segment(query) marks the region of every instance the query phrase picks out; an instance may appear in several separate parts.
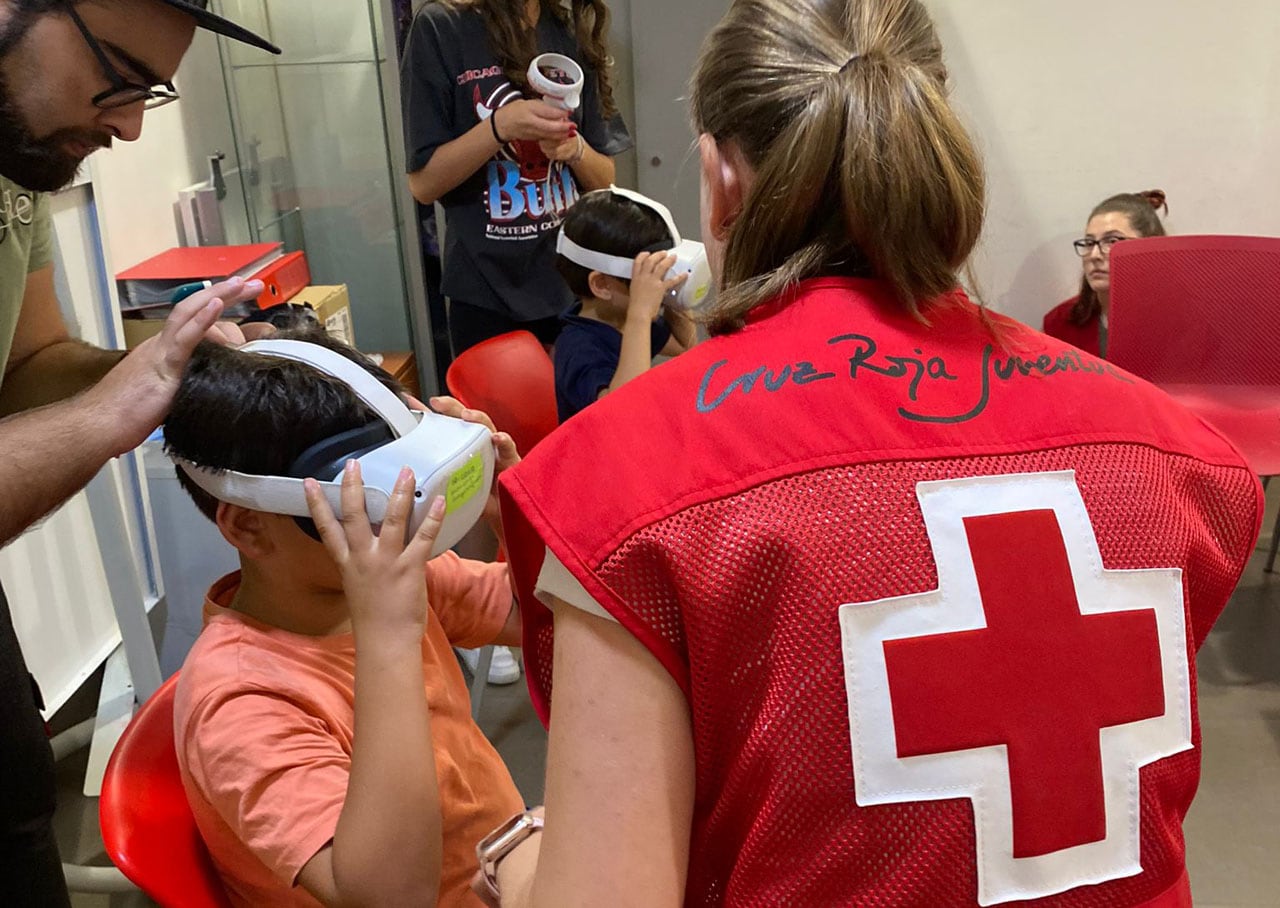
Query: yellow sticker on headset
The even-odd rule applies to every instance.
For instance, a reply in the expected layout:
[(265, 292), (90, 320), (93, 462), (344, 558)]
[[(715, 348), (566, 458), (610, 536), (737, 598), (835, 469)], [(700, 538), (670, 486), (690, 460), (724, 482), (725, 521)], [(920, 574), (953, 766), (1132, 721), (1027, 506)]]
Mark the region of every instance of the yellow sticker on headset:
[(477, 494), (483, 491), (484, 469), (484, 461), (482, 455), (476, 454), (450, 476), (446, 489), (446, 516), (466, 505)]

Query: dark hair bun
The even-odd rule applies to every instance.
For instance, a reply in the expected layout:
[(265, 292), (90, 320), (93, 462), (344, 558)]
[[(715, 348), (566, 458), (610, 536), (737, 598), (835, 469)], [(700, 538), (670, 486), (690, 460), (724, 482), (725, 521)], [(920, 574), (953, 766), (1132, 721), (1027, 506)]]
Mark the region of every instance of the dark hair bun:
[(1162, 211), (1166, 216), (1168, 213), (1168, 209), (1166, 193), (1160, 189), (1154, 189), (1135, 194), (1147, 200), (1156, 211)]

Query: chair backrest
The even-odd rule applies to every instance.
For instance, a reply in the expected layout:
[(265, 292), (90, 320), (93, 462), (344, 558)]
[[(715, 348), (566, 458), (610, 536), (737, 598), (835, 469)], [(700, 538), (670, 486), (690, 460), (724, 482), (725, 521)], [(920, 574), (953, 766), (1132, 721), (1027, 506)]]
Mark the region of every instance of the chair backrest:
[(537, 338), (531, 332), (517, 331), (492, 338), (466, 350), (455, 359), (447, 371), (446, 382), (451, 394), (469, 408), (482, 410), (490, 415), (496, 427), (512, 436), (522, 456), (526, 456), (538, 442), (556, 428), (558, 421), (553, 363)]
[(1246, 385), (1280, 385), (1280, 355), (1276, 354), (1280, 331), (1280, 239), (1255, 237), (1181, 236), (1140, 240), (1116, 245), (1111, 252), (1111, 308), (1107, 358), (1117, 365), (1151, 381), (1161, 384)]
[(174, 675), (141, 707), (126, 728), (107, 765), (101, 791), (99, 818), (106, 852), (115, 865), (152, 899), (167, 908), (229, 908), (228, 900), (198, 830), (183, 787), (174, 744), (174, 694), (178, 676)]

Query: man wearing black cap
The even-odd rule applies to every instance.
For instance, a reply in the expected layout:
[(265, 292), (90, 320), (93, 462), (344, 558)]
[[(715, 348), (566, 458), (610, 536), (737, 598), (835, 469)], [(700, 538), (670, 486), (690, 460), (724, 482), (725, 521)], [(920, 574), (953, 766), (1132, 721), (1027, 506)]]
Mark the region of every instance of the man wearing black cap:
[[(4, 545), (84, 486), (108, 460), (134, 448), (163, 420), (190, 352), (202, 337), (232, 343), (244, 341), (237, 328), (216, 324), (222, 308), (258, 294), (263, 287), (234, 280), (191, 297), (176, 307), (163, 332), (127, 355), (72, 341), (60, 315), (53, 282), (50, 219), (46, 194), (70, 183), (86, 156), (119, 140), (138, 139), (145, 110), (178, 99), (173, 77), (199, 26), (278, 54), (272, 44), (207, 11), (202, 0), (0, 0), (0, 417), (0, 510), (0, 545)], [(17, 644), (7, 603), (0, 589), (0, 906), (69, 906), (51, 823), (54, 803), (53, 761), (36, 705), (34, 687)]]

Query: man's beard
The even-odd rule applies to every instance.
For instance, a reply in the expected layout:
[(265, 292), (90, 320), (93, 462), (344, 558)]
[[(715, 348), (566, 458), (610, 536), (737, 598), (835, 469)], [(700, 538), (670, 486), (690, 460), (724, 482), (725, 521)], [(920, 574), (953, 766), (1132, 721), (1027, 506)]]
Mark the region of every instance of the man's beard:
[(0, 174), (28, 190), (39, 192), (51, 192), (63, 188), (73, 181), (84, 158), (67, 150), (69, 144), (81, 143), (91, 148), (111, 146), (111, 134), (87, 129), (63, 129), (39, 140), (31, 132), (14, 102), (7, 81), (0, 75)]

